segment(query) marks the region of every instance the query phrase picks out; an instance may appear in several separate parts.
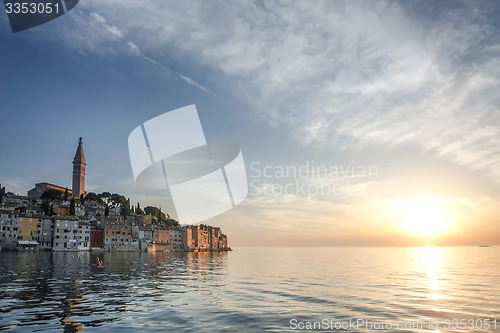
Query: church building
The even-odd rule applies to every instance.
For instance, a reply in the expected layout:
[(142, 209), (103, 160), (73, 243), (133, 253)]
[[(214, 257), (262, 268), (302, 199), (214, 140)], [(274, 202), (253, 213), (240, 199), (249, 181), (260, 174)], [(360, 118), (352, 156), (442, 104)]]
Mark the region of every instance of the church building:
[[(84, 153), (82, 138), (80, 136), (77, 149), (73, 161), (73, 169), (72, 188), (68, 190), (69, 196), (73, 195), (76, 199), (80, 198), (81, 194), (85, 194), (85, 186), (86, 164)], [(34, 198), (39, 199), (45, 191), (50, 190), (55, 190), (64, 193), (66, 190), (66, 188), (61, 186), (45, 182), (41, 183), (37, 183), (34, 188), (28, 191), (28, 198)]]
[(75, 156), (73, 162), (73, 170), (72, 191), (74, 198), (80, 198), (81, 195), (85, 193), (85, 179), (86, 161), (85, 159), (82, 139), (80, 136), (78, 145)]

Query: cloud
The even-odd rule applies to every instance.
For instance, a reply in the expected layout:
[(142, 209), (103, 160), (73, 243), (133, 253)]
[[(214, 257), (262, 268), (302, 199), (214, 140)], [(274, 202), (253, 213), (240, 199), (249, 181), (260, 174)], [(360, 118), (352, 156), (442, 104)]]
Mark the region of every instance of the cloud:
[[(141, 50), (134, 44), (127, 46), (131, 52), (152, 55), (164, 54), (222, 72), (228, 79), (239, 98), (272, 124), (286, 129), (291, 137), (304, 145), (329, 145), (342, 150), (357, 149), (368, 145), (391, 146), (410, 144), (475, 170), (481, 170), (494, 179), (500, 179), (500, 100), (496, 94), (500, 85), (500, 58), (496, 55), (500, 45), (500, 36), (495, 18), (500, 8), (494, 3), (441, 2), (437, 4), (427, 1), (412, 4), (389, 2), (340, 2), (324, 1), (302, 2), (215, 2), (133, 1), (89, 0), (83, 7), (97, 15), (90, 15), (95, 23), (93, 27), (80, 23), (93, 41), (83, 45), (100, 45), (98, 49), (111, 48), (114, 40), (126, 35), (130, 41), (141, 41)], [(210, 90), (186, 75), (175, 73), (185, 82), (205, 92), (213, 94)], [(148, 61), (166, 67), (150, 56), (145, 56)]]
[[(139, 48), (137, 44), (129, 40), (124, 32), (114, 24), (110, 24), (103, 15), (99, 14), (93, 10), (99, 10), (95, 8), (90, 10), (90, 12), (84, 11), (73, 15), (72, 18), (73, 29), (65, 29), (60, 38), (65, 45), (79, 52), (85, 52), (96, 53), (100, 55), (111, 54), (119, 54), (123, 52), (128, 52), (143, 59), (144, 60), (160, 67), (167, 72), (171, 72), (190, 85), (200, 90), (213, 96), (216, 96), (210, 89), (197, 82), (192, 78), (177, 72), (152, 57), (147, 55)], [(116, 24), (126, 27), (128, 26), (123, 21)]]
[(176, 72), (177, 75), (183, 80), (189, 84), (194, 86), (199, 89), (205, 92), (214, 96), (216, 95), (210, 90), (204, 86), (198, 83), (191, 78)]
[(127, 45), (128, 47), (130, 52), (135, 55), (139, 56), (141, 53), (140, 48), (139, 50), (138, 46), (133, 43), (129, 41), (128, 43), (127, 41)]
[(131, 42), (127, 42), (128, 50), (133, 54), (142, 58), (143, 59), (160, 67), (164, 70), (168, 72), (172, 72), (188, 84), (193, 86), (200, 90), (213, 96), (216, 96), (211, 90), (199, 83), (193, 80), (193, 79), (175, 71), (169, 68), (162, 63), (156, 60), (151, 57), (146, 55), (140, 50), (138, 46)]

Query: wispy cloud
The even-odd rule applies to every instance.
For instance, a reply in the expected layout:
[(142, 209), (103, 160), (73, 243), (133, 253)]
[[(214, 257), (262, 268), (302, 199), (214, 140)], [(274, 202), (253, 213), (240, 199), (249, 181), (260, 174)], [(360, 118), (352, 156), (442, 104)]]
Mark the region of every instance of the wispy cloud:
[[(80, 13), (76, 13), (72, 16), (74, 29), (65, 29), (60, 37), (64, 44), (73, 49), (79, 52), (94, 53), (101, 55), (108, 54), (118, 54), (122, 52), (128, 52), (169, 72), (174, 74), (190, 85), (210, 95), (216, 96), (211, 90), (193, 79), (170, 68), (161, 62), (146, 54), (134, 43), (128, 39), (128, 35), (115, 25), (108, 22), (103, 15), (93, 11), (89, 13), (85, 12)], [(128, 25), (124, 22), (118, 22), (118, 26), (124, 26), (128, 31)]]
[(214, 96), (216, 95), (210, 90), (204, 86), (198, 83), (191, 78), (176, 72), (175, 72), (180, 78), (189, 84), (194, 86), (199, 89), (205, 92)]
[(146, 55), (140, 50), (138, 46), (133, 43), (129, 41), (127, 44), (129, 51), (133, 54), (140, 57), (145, 60), (158, 66), (164, 70), (173, 73), (190, 85), (191, 85), (202, 91), (215, 97), (216, 96), (211, 90), (199, 83), (195, 81), (191, 78), (169, 68), (159, 61), (156, 60), (151, 57)]
[[(495, 179), (500, 179), (500, 124), (498, 90), (500, 86), (500, 59), (497, 55), (500, 39), (494, 13), (499, 11), (498, 5), (490, 2), (475, 3), (421, 2), (414, 4), (387, 2), (336, 2), (326, 1), (269, 3), (237, 1), (231, 3), (192, 1), (188, 4), (168, 1), (122, 2), (91, 0), (85, 4), (94, 11), (101, 10), (111, 22), (134, 40), (140, 40), (150, 54), (168, 53), (175, 57), (207, 66), (223, 72), (232, 81), (237, 82), (238, 95), (272, 123), (288, 129), (291, 136), (304, 145), (314, 144), (329, 145), (342, 149), (351, 149), (371, 145), (390, 146), (412, 144), (471, 168), (484, 171)], [(188, 76), (176, 73), (184, 81), (207, 93), (211, 91)], [(109, 35), (106, 39), (120, 38), (114, 28), (100, 29)]]

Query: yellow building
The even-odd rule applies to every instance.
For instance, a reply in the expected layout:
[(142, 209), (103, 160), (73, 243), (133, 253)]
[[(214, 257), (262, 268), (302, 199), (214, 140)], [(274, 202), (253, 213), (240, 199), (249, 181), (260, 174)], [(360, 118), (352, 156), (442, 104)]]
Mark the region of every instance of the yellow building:
[(37, 239), (37, 226), (39, 221), (39, 217), (22, 217), (22, 216), (18, 218), (18, 240), (31, 241), (36, 241)]

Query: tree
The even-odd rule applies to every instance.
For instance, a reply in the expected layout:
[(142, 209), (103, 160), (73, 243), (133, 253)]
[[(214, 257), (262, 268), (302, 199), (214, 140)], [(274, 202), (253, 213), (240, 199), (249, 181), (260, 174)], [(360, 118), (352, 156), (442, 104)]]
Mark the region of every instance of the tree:
[(166, 221), (166, 215), (160, 211), (162, 210), (157, 208), (157, 207), (152, 206), (148, 206), (144, 208), (144, 212), (147, 214), (149, 214), (155, 217), (160, 221)]
[(97, 193), (92, 192), (88, 192), (85, 197), (85, 200), (88, 201), (97, 202), (102, 203), (103, 202), (100, 195), (95, 194)]
[(175, 219), (171, 219), (170, 216), (165, 222), (166, 226), (171, 226), (176, 227), (174, 226), (179, 226), (178, 220), (177, 222)]
[(105, 212), (104, 214), (106, 218), (107, 217), (109, 216), (109, 207), (110, 206), (106, 205)]
[(144, 211), (140, 208), (140, 203), (137, 203), (136, 210), (135, 208), (135, 213), (139, 215), (144, 215)]
[(122, 202), (121, 206), (120, 215), (125, 217), (129, 215), (130, 215), (131, 211), (130, 206), (130, 201), (128, 198), (126, 201)]
[(74, 216), (76, 212), (75, 205), (75, 200), (76, 199), (72, 198), (70, 204), (70, 210), (69, 214)]
[(50, 215), (50, 210), (51, 206), (49, 202), (47, 201), (43, 201), (40, 207), (42, 210), (44, 215), (46, 216)]
[(50, 206), (49, 210), (48, 215), (52, 216), (56, 215), (54, 210), (53, 208), (53, 204), (50, 204)]
[(109, 197), (110, 198), (108, 199), (116, 205), (124, 206), (122, 205), (126, 204), (127, 200), (125, 197), (118, 194), (114, 194)]
[(69, 192), (67, 187), (65, 188), (64, 197), (64, 201), (67, 201), (69, 196)]

